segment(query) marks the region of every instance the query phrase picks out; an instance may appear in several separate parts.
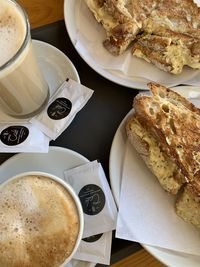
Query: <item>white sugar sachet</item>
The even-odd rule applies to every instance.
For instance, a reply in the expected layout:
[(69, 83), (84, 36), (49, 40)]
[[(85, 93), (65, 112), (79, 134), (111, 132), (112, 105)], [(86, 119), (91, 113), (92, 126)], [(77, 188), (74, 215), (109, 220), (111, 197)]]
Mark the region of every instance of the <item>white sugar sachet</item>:
[(81, 84), (70, 79), (67, 79), (58, 89), (55, 93), (51, 98), (47, 106), (41, 113), (30, 120), (31, 123), (33, 124), (48, 136), (54, 140), (67, 128), (74, 118), (77, 113), (81, 110), (93, 94), (93, 90), (90, 89), (82, 85)]
[(33, 125), (30, 123), (14, 123), (12, 124), (0, 124), (0, 152), (14, 153), (23, 152), (28, 152), (47, 153), (49, 149), (49, 143), (50, 139), (42, 132)]
[(83, 239), (82, 240), (77, 251), (74, 256), (74, 259), (83, 260), (108, 265), (110, 265), (111, 250), (112, 238), (112, 231), (111, 231), (101, 234), (100, 234)]
[(83, 208), (85, 225), (84, 227), (83, 238), (87, 237), (101, 233), (107, 232), (115, 229), (116, 225), (117, 215), (117, 209), (107, 180), (103, 169), (100, 163), (94, 161), (69, 170), (64, 171), (64, 177), (66, 181), (71, 185), (79, 197)]

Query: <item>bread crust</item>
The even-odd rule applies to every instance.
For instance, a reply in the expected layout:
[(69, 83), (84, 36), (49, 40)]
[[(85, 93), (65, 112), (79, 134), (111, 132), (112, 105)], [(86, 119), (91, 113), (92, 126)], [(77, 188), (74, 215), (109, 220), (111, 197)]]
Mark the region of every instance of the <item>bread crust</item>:
[(151, 171), (151, 168), (149, 158), (149, 145), (143, 140), (133, 131), (132, 126), (133, 121), (135, 117), (134, 118), (134, 114), (133, 117), (129, 118), (128, 122), (127, 120), (126, 129), (127, 135), (130, 142), (139, 154), (146, 164), (150, 169)]

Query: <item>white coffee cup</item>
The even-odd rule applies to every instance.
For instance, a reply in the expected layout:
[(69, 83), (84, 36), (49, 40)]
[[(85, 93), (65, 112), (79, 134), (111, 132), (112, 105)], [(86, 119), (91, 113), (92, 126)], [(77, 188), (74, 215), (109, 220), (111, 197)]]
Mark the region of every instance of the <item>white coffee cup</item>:
[[(43, 228), (43, 221), (46, 222), (46, 209), (43, 208), (46, 206), (51, 215), (52, 210), (62, 206), (64, 210), (64, 214), (69, 214), (68, 220), (72, 218), (74, 207), (76, 207), (76, 212), (75, 217), (78, 216), (79, 225), (77, 234), (76, 235), (76, 240), (74, 241), (73, 248), (70, 253), (61, 264), (54, 266), (64, 267), (73, 257), (76, 252), (82, 238), (84, 224), (84, 220), (82, 207), (78, 197), (70, 185), (60, 178), (48, 173), (31, 171), (33, 172), (24, 172), (8, 179), (0, 185), (0, 209), (1, 207), (0, 219), (1, 223), (0, 228), (0, 235), (4, 233), (4, 237), (8, 238), (8, 243), (12, 242), (12, 243), (9, 255), (9, 245), (6, 249), (6, 255), (12, 258), (12, 245), (15, 246), (15, 238), (12, 237), (15, 233), (16, 225), (20, 225), (14, 216), (12, 218), (12, 212), (18, 216), (19, 206), (22, 219), (19, 222), (28, 222), (25, 214), (36, 214), (41, 222)], [(62, 226), (62, 216), (59, 217), (59, 210), (57, 209), (58, 222), (53, 218), (53, 224), (50, 220), (50, 226), (48, 229), (53, 229), (58, 226), (60, 232), (60, 223)], [(37, 231), (40, 231), (40, 225), (35, 223), (34, 218), (37, 223), (37, 218), (33, 215), (33, 221), (31, 221), (31, 227), (38, 227)], [(10, 215), (9, 223), (6, 227), (8, 232), (8, 237), (6, 231), (1, 229), (1, 227), (5, 229), (4, 224), (6, 215), (9, 219)], [(34, 244), (30, 244), (33, 250), (38, 245), (38, 241)], [(44, 210), (44, 213), (38, 213), (37, 207)], [(45, 229), (44, 239), (42, 244), (46, 242), (45, 237), (46, 239), (46, 228)], [(55, 256), (51, 254), (50, 259), (46, 258), (48, 266), (48, 260), (51, 262), (51, 257)], [(20, 226), (18, 228), (19, 236), (21, 239)], [(71, 207), (65, 206), (71, 203), (73, 211), (71, 211)], [(22, 255), (22, 261), (26, 259), (26, 255)], [(13, 227), (14, 231), (10, 234), (9, 230)], [(20, 247), (21, 241), (19, 243), (19, 252), (23, 251)], [(27, 246), (25, 251), (29, 251), (29, 247)], [(2, 262), (2, 255), (0, 250), (0, 257)], [(56, 203), (65, 203), (60, 206)], [(39, 250), (42, 255), (42, 246)], [(52, 235), (58, 232), (52, 231)], [(62, 239), (61, 234), (57, 237)], [(39, 238), (44, 238), (41, 234)], [(52, 196), (56, 196), (52, 200)], [(53, 206), (49, 204), (53, 202)], [(15, 254), (16, 252), (17, 248), (15, 247)], [(65, 192), (67, 197), (65, 199)], [(0, 246), (1, 244), (1, 237), (0, 239)], [(16, 238), (17, 242), (20, 240)], [(42, 220), (41, 217), (45, 217)], [(65, 223), (65, 217), (63, 221)], [(60, 244), (58, 241), (58, 247)], [(70, 233), (69, 236), (71, 238)]]

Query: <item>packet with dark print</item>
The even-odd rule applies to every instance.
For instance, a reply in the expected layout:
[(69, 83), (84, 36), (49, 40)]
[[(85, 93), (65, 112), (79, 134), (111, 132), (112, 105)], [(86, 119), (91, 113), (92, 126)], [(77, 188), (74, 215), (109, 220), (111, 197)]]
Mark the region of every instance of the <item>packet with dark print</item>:
[(70, 79), (67, 79), (58, 89), (55, 93), (51, 98), (47, 106), (41, 113), (30, 120), (31, 123), (33, 124), (48, 136), (54, 140), (67, 128), (74, 118), (77, 113), (81, 110), (93, 94), (93, 90), (90, 89), (82, 85), (81, 84)]
[(49, 149), (49, 143), (50, 139), (42, 132), (33, 125), (31, 123), (27, 123), (19, 124), (21, 123), (6, 124), (2, 124), (1, 122), (0, 127), (0, 152), (14, 153), (23, 152), (28, 152), (47, 153)]
[(74, 259), (82, 260), (92, 262), (108, 265), (110, 265), (111, 250), (112, 238), (112, 231), (110, 231), (105, 233), (97, 235), (82, 239), (82, 240), (77, 251), (74, 256)]
[(71, 185), (79, 197), (81, 202), (84, 214), (84, 219), (85, 225), (84, 227), (83, 238), (87, 237), (101, 233), (107, 232), (115, 229), (116, 225), (117, 213), (117, 209), (107, 180), (103, 169), (100, 163), (94, 161), (65, 171), (64, 176), (65, 180)]

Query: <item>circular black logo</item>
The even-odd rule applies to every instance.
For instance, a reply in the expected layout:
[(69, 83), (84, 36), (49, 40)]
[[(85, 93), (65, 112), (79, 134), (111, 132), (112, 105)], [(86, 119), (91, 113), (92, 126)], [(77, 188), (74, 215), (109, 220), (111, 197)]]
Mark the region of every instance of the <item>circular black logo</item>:
[(29, 129), (24, 126), (10, 126), (8, 127), (2, 131), (0, 135), (0, 139), (2, 142), (3, 143), (9, 146), (14, 146), (20, 144), (26, 140), (29, 134)]
[(80, 191), (78, 195), (80, 199), (84, 213), (88, 215), (95, 215), (99, 213), (104, 208), (105, 202), (105, 195), (101, 188), (98, 186), (94, 184), (90, 184), (85, 186), (80, 190)]
[(64, 118), (70, 113), (72, 106), (72, 104), (70, 100), (66, 98), (58, 98), (53, 102), (51, 103), (47, 110), (47, 113), (50, 118), (54, 120), (59, 120)]
[(90, 243), (94, 242), (100, 239), (103, 234), (99, 234), (95, 235), (82, 239), (84, 241)]

